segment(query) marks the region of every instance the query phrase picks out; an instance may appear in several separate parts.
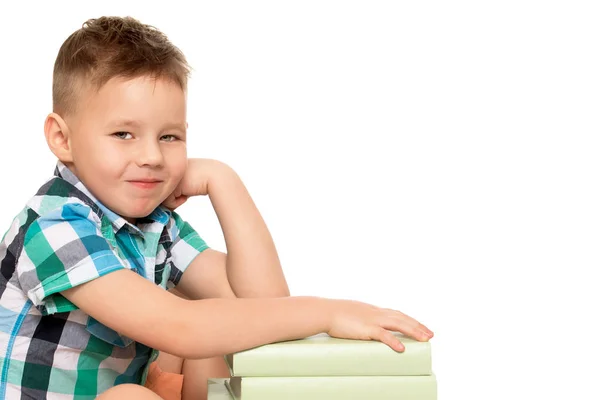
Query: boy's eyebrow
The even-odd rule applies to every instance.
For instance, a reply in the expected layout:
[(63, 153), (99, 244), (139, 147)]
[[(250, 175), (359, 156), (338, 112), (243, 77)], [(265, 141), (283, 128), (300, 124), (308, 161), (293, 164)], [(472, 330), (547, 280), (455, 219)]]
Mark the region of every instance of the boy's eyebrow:
[[(139, 121), (127, 119), (123, 119), (121, 120), (116, 120), (109, 124), (109, 127), (125, 126), (129, 126), (133, 127), (138, 128), (142, 125)], [(163, 128), (168, 129), (173, 128), (183, 130), (181, 131), (186, 132), (186, 123), (171, 122), (163, 125)]]

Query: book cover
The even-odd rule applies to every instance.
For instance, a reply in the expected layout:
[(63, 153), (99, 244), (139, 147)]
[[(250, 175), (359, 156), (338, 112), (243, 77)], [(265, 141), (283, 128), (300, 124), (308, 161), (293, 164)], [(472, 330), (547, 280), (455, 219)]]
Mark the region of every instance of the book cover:
[(225, 381), (225, 385), (236, 400), (278, 400), (282, 399), (291, 400), (330, 400), (334, 399), (355, 400), (373, 399), (380, 400), (437, 400), (437, 384), (435, 375), (428, 376), (345, 376), (327, 377), (323, 376), (313, 377), (233, 377)]
[(229, 391), (225, 385), (225, 379), (221, 378), (212, 378), (208, 380), (208, 393), (207, 400), (234, 400), (233, 395)]
[(268, 344), (224, 356), (232, 376), (254, 377), (281, 376), (369, 376), (432, 375), (431, 346), (430, 342), (420, 342), (397, 333), (396, 335), (405, 346), (405, 352), (397, 352), (385, 344), (378, 341), (368, 341), (333, 338), (326, 334), (319, 334), (303, 339)]

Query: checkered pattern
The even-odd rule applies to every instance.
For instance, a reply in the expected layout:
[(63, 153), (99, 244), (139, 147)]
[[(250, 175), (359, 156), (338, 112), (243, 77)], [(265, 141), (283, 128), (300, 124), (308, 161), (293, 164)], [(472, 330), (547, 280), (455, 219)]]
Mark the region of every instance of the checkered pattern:
[(101, 204), (68, 168), (58, 161), (54, 176), (44, 184), (16, 217), (0, 243), (0, 399), (91, 399), (113, 386), (124, 383), (144, 384), (149, 363), (156, 358), (158, 352), (118, 333), (90, 317), (62, 296), (60, 292), (120, 269), (130, 269), (165, 289), (176, 286), (190, 261), (208, 247), (194, 230), (175, 213), (161, 206), (134, 226)]

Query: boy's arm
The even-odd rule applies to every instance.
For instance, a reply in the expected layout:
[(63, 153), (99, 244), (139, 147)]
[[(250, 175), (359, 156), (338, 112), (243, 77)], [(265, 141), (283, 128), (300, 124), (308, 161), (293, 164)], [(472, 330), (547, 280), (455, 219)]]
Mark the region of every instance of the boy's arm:
[(225, 166), (217, 170), (221, 174), (215, 174), (214, 179), (209, 182), (209, 196), (218, 218), (224, 234), (227, 248), (227, 262), (226, 266), (227, 274), (231, 287), (238, 297), (282, 297), (291, 295), (289, 290), (273, 240), (265, 223), (242, 181), (232, 168)]
[(181, 357), (195, 359), (212, 357), (239, 351), (263, 344), (306, 337), (328, 330), (333, 308), (329, 308), (330, 300), (313, 297), (297, 297), (250, 299), (225, 298), (198, 300), (186, 300), (175, 296), (129, 270), (118, 270), (63, 292), (63, 296), (100, 322), (133, 339), (149, 346)]
[(211, 298), (233, 298), (237, 297), (230, 286), (227, 275), (226, 266), (227, 254), (209, 248), (198, 254), (186, 269), (177, 286), (169, 291), (177, 295), (182, 294), (188, 299), (197, 300)]
[(215, 160), (195, 159), (187, 167), (202, 169), (209, 175), (207, 188), (208, 194), (221, 226), (227, 247), (227, 254), (213, 250), (206, 250), (198, 255), (185, 271), (177, 288), (185, 295), (192, 298), (227, 297), (274, 297), (285, 297), (290, 295), (289, 290), (274, 243), (266, 225), (240, 177), (228, 166)]
[(130, 270), (118, 270), (62, 292), (64, 296), (83, 311), (114, 330), (148, 346), (181, 357), (191, 359), (208, 358), (241, 351), (265, 344), (308, 337), (323, 332), (335, 337), (382, 341), (394, 349), (401, 350), (402, 346), (398, 340), (389, 330), (401, 332), (422, 341), (428, 340), (432, 335), (428, 329), (413, 319), (400, 312), (354, 301), (325, 299), (316, 297), (244, 298), (217, 298), (201, 300), (188, 300), (182, 299), (164, 290)]

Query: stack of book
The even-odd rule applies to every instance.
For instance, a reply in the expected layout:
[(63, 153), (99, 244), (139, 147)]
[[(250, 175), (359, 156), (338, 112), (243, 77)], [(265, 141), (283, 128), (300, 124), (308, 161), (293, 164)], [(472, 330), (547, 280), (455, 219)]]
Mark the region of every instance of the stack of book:
[(232, 400), (234, 399), (228, 390), (225, 384), (226, 379), (222, 378), (212, 378), (208, 380), (208, 395), (207, 400)]
[(405, 347), (405, 352), (397, 352), (382, 342), (333, 338), (323, 333), (303, 339), (280, 342), (261, 346), (225, 356), (225, 360), (230, 369), (231, 379), (209, 379), (209, 400), (330, 400), (334, 399), (413, 400), (437, 400), (437, 379), (432, 371), (430, 342), (421, 342), (396, 334)]

